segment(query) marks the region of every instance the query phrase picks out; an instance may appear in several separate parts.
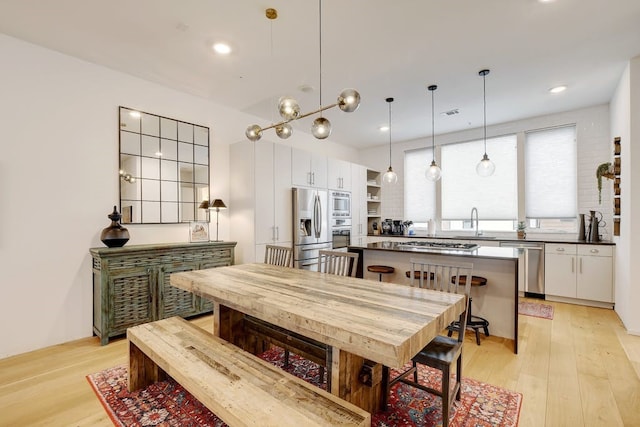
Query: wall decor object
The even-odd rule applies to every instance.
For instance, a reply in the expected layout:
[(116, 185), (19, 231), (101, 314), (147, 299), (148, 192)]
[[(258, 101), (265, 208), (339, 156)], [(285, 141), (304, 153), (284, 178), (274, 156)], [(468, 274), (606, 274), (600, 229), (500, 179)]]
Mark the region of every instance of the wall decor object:
[(130, 237), (128, 230), (120, 225), (121, 216), (118, 212), (116, 206), (113, 206), (113, 212), (107, 216), (111, 221), (111, 225), (102, 230), (100, 238), (103, 243), (108, 247), (120, 247), (124, 246)]
[(601, 197), (602, 185), (602, 178), (613, 179), (614, 175), (612, 171), (610, 162), (600, 164), (597, 168), (596, 173), (597, 181), (598, 195), (599, 205), (602, 201)]
[(614, 212), (613, 225), (613, 236), (620, 236), (621, 206), (621, 137), (615, 137), (613, 142), (614, 144), (614, 152), (613, 177), (614, 183), (613, 190), (614, 198), (613, 202), (614, 204), (613, 208)]
[(190, 221), (189, 234), (190, 242), (209, 242), (209, 229), (207, 221)]
[(186, 122), (120, 106), (119, 111), (119, 170), (120, 206), (121, 212), (127, 212), (127, 223), (138, 224), (180, 223), (206, 219), (203, 211), (198, 209), (201, 200), (209, 195), (210, 147), (210, 132), (208, 127)]

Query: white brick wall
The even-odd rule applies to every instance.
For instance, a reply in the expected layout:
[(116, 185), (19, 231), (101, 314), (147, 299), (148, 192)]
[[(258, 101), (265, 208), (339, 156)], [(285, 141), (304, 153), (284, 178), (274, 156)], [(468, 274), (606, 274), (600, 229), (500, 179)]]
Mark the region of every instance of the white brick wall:
[[(486, 129), (488, 137), (576, 123), (577, 130), (578, 157), (577, 161), (578, 181), (578, 211), (588, 215), (590, 210), (601, 211), (606, 225), (602, 233), (604, 239), (611, 239), (613, 227), (612, 222), (612, 195), (613, 181), (605, 179), (603, 183), (602, 204), (598, 204), (597, 182), (595, 172), (599, 164), (613, 161), (613, 143), (610, 139), (609, 106), (606, 104), (583, 109), (525, 119), (491, 126)], [(403, 184), (404, 162), (404, 151), (431, 145), (430, 137), (416, 140), (392, 144), (392, 167), (398, 175), (398, 182), (393, 189), (383, 187), (382, 198), (382, 218), (402, 219), (404, 215), (404, 188)], [(371, 168), (386, 172), (389, 164), (388, 146), (381, 145), (370, 149), (362, 150), (359, 161)], [(482, 128), (476, 128), (459, 132), (436, 136), (437, 145), (481, 138)]]

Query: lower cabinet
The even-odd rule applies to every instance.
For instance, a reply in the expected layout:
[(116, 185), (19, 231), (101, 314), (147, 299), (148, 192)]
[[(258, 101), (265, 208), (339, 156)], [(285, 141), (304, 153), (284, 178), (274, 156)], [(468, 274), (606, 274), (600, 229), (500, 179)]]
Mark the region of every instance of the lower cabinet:
[(614, 301), (613, 278), (613, 255), (614, 247), (605, 245), (545, 244), (545, 293), (549, 298), (554, 296), (579, 300), (605, 303), (610, 306)]
[(101, 338), (101, 345), (107, 344), (110, 337), (124, 334), (127, 328), (139, 324), (177, 315), (187, 317), (212, 311), (212, 303), (186, 291), (171, 286), (170, 277), (171, 273), (233, 265), (235, 242), (210, 242), (148, 245), (133, 245), (120, 248), (95, 248), (89, 249), (93, 259), (93, 325), (94, 333)]

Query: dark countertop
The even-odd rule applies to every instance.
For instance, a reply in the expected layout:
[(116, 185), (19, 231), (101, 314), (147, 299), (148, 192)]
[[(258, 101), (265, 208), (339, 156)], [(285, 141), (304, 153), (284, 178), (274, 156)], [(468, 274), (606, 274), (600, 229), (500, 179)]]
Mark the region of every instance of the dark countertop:
[(467, 236), (463, 235), (455, 236), (438, 236), (416, 235), (391, 235), (383, 234), (377, 235), (369, 234), (370, 237), (381, 237), (390, 239), (399, 238), (409, 238), (417, 240), (424, 239), (438, 239), (459, 241), (464, 240), (473, 241), (478, 240), (504, 242), (539, 243), (573, 244), (602, 245), (615, 245), (614, 242), (607, 240), (608, 241), (593, 242), (582, 240), (558, 237), (557, 239), (528, 237), (525, 239), (519, 239), (515, 237), (475, 236), (471, 235)]
[(362, 250), (372, 250), (398, 252), (417, 255), (422, 254), (449, 256), (455, 256), (475, 258), (514, 260), (518, 260), (518, 249), (509, 247), (499, 247), (479, 246), (471, 251), (433, 248), (423, 247), (412, 247), (402, 246), (400, 242), (384, 241), (382, 242), (370, 243), (365, 246), (349, 246), (349, 251)]

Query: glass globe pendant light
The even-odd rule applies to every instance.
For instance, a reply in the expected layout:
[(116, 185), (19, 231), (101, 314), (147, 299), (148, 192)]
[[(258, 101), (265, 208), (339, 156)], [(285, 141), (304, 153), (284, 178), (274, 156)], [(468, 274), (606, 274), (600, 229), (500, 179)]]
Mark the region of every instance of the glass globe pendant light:
[[(287, 96), (281, 97), (278, 102), (277, 109), (283, 121), (263, 127), (256, 124), (248, 126), (244, 134), (250, 141), (255, 142), (260, 140), (265, 130), (271, 129), (275, 129), (276, 135), (282, 139), (289, 138), (293, 132), (292, 126), (288, 123), (320, 113), (320, 117), (316, 118), (312, 123), (311, 131), (315, 138), (320, 139), (325, 139), (329, 137), (332, 129), (330, 121), (322, 116), (323, 111), (336, 107), (340, 108), (341, 111), (349, 113), (356, 111), (360, 105), (361, 99), (360, 95), (357, 90), (351, 88), (345, 89), (338, 95), (336, 103), (324, 106), (322, 104), (322, 0), (319, 0), (319, 39), (320, 43), (319, 82), (319, 99), (320, 103), (319, 108), (314, 111), (303, 113), (298, 103), (294, 98)], [(266, 17), (273, 22), (277, 17), (277, 10), (270, 8), (266, 10)]]
[(489, 158), (486, 151), (486, 76), (490, 73), (490, 69), (486, 69), (479, 71), (479, 75), (483, 77), (483, 100), (484, 122), (483, 129), (484, 127), (484, 154), (481, 160), (478, 164), (476, 168), (477, 174), (483, 177), (487, 177), (493, 175), (495, 169), (495, 165)]
[(434, 122), (435, 124), (434, 115), (434, 93), (437, 88), (437, 85), (430, 85), (427, 89), (431, 92), (432, 116), (432, 161), (430, 165), (425, 174), (427, 179), (434, 182), (438, 181), (441, 177), (442, 173), (441, 168), (437, 164), (435, 160), (435, 131)]
[[(311, 129), (311, 131), (315, 138), (320, 139), (325, 139), (330, 136), (332, 130), (330, 121), (322, 116), (322, 112), (320, 111), (320, 116), (314, 120)], [(319, 0), (319, 104), (320, 110), (322, 110), (322, 0)]]
[(389, 167), (383, 176), (383, 183), (390, 184), (396, 184), (398, 179), (396, 174), (393, 170), (391, 164), (391, 108), (391, 104), (394, 100), (394, 98), (390, 97), (385, 99), (388, 104), (389, 112), (389, 120), (388, 124), (389, 132)]

